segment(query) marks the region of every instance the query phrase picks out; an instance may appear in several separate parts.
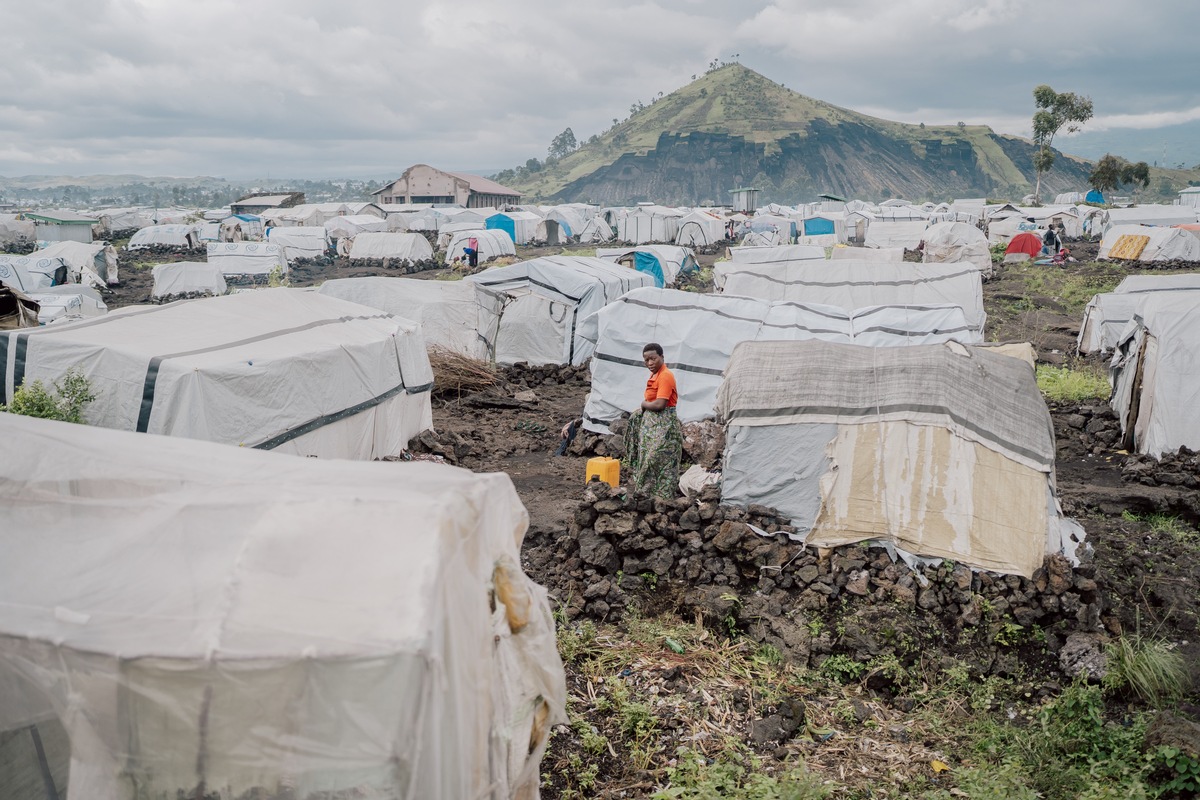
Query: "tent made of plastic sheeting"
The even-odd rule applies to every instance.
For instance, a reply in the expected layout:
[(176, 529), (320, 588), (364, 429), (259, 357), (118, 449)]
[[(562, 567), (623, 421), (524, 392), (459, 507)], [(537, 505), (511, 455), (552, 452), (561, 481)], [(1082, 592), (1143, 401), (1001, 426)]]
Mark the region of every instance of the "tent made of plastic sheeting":
[(1122, 444), (1125, 449), (1158, 457), (1185, 447), (1200, 451), (1200, 414), (1195, 413), (1200, 400), (1200, 373), (1196, 367), (1200, 360), (1200, 305), (1194, 291), (1173, 291), (1143, 297), (1116, 346), (1111, 365), (1114, 392), (1110, 403), (1120, 418), (1123, 434)]
[(907, 553), (951, 560), (981, 569), (1031, 577), (1049, 553), (1063, 552), (1072, 558), (1084, 534), (1078, 525), (1062, 517), (1053, 491), (1055, 440), (1050, 415), (1037, 388), (1034, 371), (1022, 360), (955, 343), (885, 349), (810, 340), (787, 342), (744, 342), (733, 349), (718, 396), (718, 414), (727, 424), (721, 501), (738, 506), (756, 503), (774, 507), (791, 520), (809, 545), (830, 548), (862, 541), (884, 541)]
[(679, 219), (679, 231), (676, 236), (675, 243), (681, 246), (690, 247), (704, 247), (713, 245), (726, 239), (727, 234), (724, 220), (702, 210), (693, 210)]
[(36, 243), (36, 227), (34, 222), (19, 219), (13, 214), (0, 214), (0, 248), (15, 244)]
[(433, 250), (428, 240), (421, 234), (410, 233), (370, 232), (356, 235), (350, 248), (349, 257), (350, 261), (374, 259), (381, 260), (406, 261), (412, 263), (433, 259)]
[(195, 249), (201, 247), (200, 226), (192, 224), (170, 224), (168, 225), (156, 225), (143, 228), (134, 233), (126, 247), (129, 251), (151, 247), (165, 247), (181, 249)]
[(845, 242), (845, 235), (844, 214), (824, 213), (820, 215), (807, 217), (797, 224), (797, 235), (807, 237), (834, 235), (838, 241)]
[(107, 306), (97, 291), (91, 287), (77, 284), (67, 284), (60, 286), (52, 287), (30, 293), (29, 297), (39, 304), (38, 323), (44, 325), (100, 316), (108, 312)]
[(507, 256), (515, 256), (516, 252), (514, 244), (505, 231), (499, 230), (482, 230), (477, 229), (456, 232), (451, 238), (447, 246), (447, 259), (452, 261), (456, 257), (465, 257), (465, 250), (473, 241), (480, 263)]
[(875, 248), (838, 246), (833, 248), (830, 253), (830, 260), (847, 260), (887, 262), (899, 263), (904, 261), (905, 248)]
[(830, 305), (847, 310), (883, 305), (907, 305), (912, 306), (953, 305), (963, 309), (969, 326), (973, 331), (982, 332), (986, 319), (983, 303), (981, 272), (972, 264), (939, 264), (897, 263), (842, 260), (837, 262), (817, 261), (799, 261), (768, 265), (734, 264), (739, 270), (725, 275), (724, 293), (768, 300)]
[(774, 268), (801, 261), (826, 261), (826, 254), (824, 248), (812, 245), (785, 245), (751, 246), (743, 245), (729, 249), (731, 260), (718, 262), (714, 266), (714, 284), (718, 291), (723, 288), (727, 274), (744, 269), (762, 267), (768, 271)]
[(537, 224), (534, 236), (535, 240), (545, 242), (550, 245), (565, 243), (580, 233), (586, 224), (583, 209), (565, 205), (548, 208), (545, 215)]
[(538, 226), (542, 219), (538, 214), (525, 211), (508, 211), (494, 214), (485, 219), (485, 228), (489, 230), (499, 230), (505, 232), (515, 244), (526, 245), (535, 238)]
[(21, 328), (32, 328), (38, 325), (38, 303), (15, 287), (0, 281), (0, 330), (11, 330)]
[(915, 220), (892, 221), (882, 218), (878, 218), (871, 222), (867, 229), (865, 243), (867, 247), (876, 248), (890, 248), (897, 247), (913, 250), (923, 241), (928, 224), (926, 219), (922, 217)]
[(112, 246), (102, 242), (84, 243), (69, 241), (63, 241), (51, 245), (38, 251), (33, 255), (49, 258), (62, 258), (68, 266), (68, 275), (67, 282), (84, 284), (97, 288), (118, 284), (118, 257), (116, 251)]
[[(1107, 211), (1107, 225), (1110, 230), (1113, 226), (1138, 225), (1170, 226), (1198, 222), (1198, 209), (1192, 206), (1180, 205), (1150, 204), (1124, 208), (1112, 208)], [(1108, 229), (1104, 232), (1107, 237)]]
[(1086, 198), (1085, 194), (1081, 192), (1077, 191), (1057, 194), (1053, 202), (1054, 205), (1076, 205), (1084, 202)]
[(103, 235), (110, 235), (120, 232), (139, 230), (156, 224), (156, 215), (153, 209), (136, 207), (107, 209), (97, 212), (96, 217), (99, 223), (100, 230)]
[(274, 227), (267, 230), (267, 242), (283, 248), (285, 256), (289, 261), (296, 259), (310, 259), (322, 257), (328, 253), (330, 241), (327, 229), (321, 226)]
[(388, 277), (361, 277), (325, 281), (318, 290), (322, 294), (367, 306), (419, 323), (426, 347), (441, 347), (473, 358), (486, 359), (490, 357), (490, 350), (483, 334), (487, 333), (487, 319), (478, 300), (476, 287), (467, 281), (436, 281)]
[(481, 330), (493, 345), (495, 362), (505, 364), (524, 362), (535, 365), (552, 364), (581, 365), (591, 356), (595, 344), (579, 335), (579, 323), (589, 315), (633, 289), (654, 284), (652, 276), (599, 258), (564, 256), (551, 256), (510, 265), (491, 268), (463, 279), (477, 287), (486, 325)]
[(1178, 260), (1189, 261), (1200, 261), (1200, 240), (1183, 229), (1170, 227), (1135, 225), (1117, 225), (1109, 228), (1102, 238), (1097, 256), (1099, 260), (1121, 260), (1145, 262), (1157, 262)]
[(738, 246), (740, 248), (771, 248), (785, 245), (786, 240), (782, 233), (775, 229), (768, 229), (760, 231), (751, 231), (745, 234), (741, 239)]
[(0, 568), (0, 759), (0, 790), (30, 772), (38, 783), (28, 795), (4, 791), (4, 798), (44, 797), (46, 772), (63, 800), (208, 797), (376, 798), (535, 798), (549, 729), (565, 720), (565, 684), (547, 593), (521, 570), (520, 550), (529, 519), (508, 477), (431, 464), (386, 464), (280, 457), (200, 442), (149, 437), (4, 414), (0, 426), (7, 453), (0, 463), (0, 544), (7, 555)]
[(927, 222), (930, 212), (912, 206), (902, 202), (898, 205), (888, 205), (889, 201), (885, 201), (873, 214), (877, 220), (884, 222)]
[(354, 216), (340, 216), (334, 217), (325, 222), (324, 226), (330, 237), (337, 239), (354, 237), (363, 232), (370, 232), (374, 233), (385, 232), (389, 230), (388, 220), (372, 215), (356, 215)]
[(155, 265), (152, 270), (153, 284), (152, 297), (159, 298), (193, 295), (224, 295), (228, 289), (222, 270), (215, 264), (207, 262), (173, 262)]
[(70, 268), (62, 257), (46, 257), (36, 253), (28, 256), (0, 254), (0, 282), (26, 293), (66, 283)]
[(650, 274), (654, 279), (655, 287), (673, 286), (681, 273), (696, 270), (698, 266), (693, 252), (685, 247), (670, 245), (644, 245), (632, 248), (598, 248), (595, 255), (599, 258), (616, 262), (633, 269)]
[(990, 249), (986, 235), (974, 226), (959, 222), (945, 222), (932, 225), (925, 231), (923, 258), (924, 263), (939, 263), (944, 264), (967, 263), (974, 264), (981, 272), (985, 279), (993, 274), (993, 267)]
[(604, 216), (597, 214), (587, 221), (579, 234), (579, 244), (595, 244), (609, 242), (616, 238), (612, 227)]
[(1109, 352), (1115, 349), (1130, 322), (1134, 319), (1143, 300), (1150, 296), (1191, 297), (1193, 302), (1200, 306), (1200, 275), (1129, 276), (1146, 279), (1145, 283), (1135, 288), (1127, 288), (1123, 291), (1120, 285), (1113, 293), (1104, 293), (1094, 296), (1085, 308), (1077, 344), (1080, 353)]
[(678, 209), (655, 205), (647, 205), (634, 208), (616, 220), (616, 239), (633, 244), (662, 243), (673, 243), (677, 238), (680, 220), (684, 214)]
[(254, 242), (230, 242), (226, 243), (208, 243), (206, 251), (207, 262), (216, 266), (224, 276), (257, 275), (266, 276), (277, 269), (286, 273), (287, 261), (282, 247), (273, 244)]
[(368, 459), (400, 454), (412, 436), (431, 426), (430, 391), (432, 375), (418, 325), (360, 305), (298, 289), (262, 290), (116, 312), (96, 319), (8, 334), (0, 339), (4, 396), (27, 380), (41, 379), (47, 386), (74, 367), (89, 379), (96, 398), (83, 413), (89, 424), (132, 431), (156, 433), (319, 457)]
[(596, 344), (591, 363), (591, 388), (584, 410), (584, 428), (607, 434), (608, 424), (625, 411), (636, 408), (647, 378), (641, 352), (646, 342), (661, 343), (667, 364), (676, 372), (679, 393), (678, 416), (686, 422), (711, 417), (723, 371), (735, 345), (742, 341), (817, 339), (883, 346), (900, 346), (950, 341), (978, 342), (981, 336), (968, 328), (962, 309), (955, 306), (875, 307), (847, 311), (831, 306), (757, 300), (750, 298), (646, 288), (633, 290), (582, 322), (581, 334)]

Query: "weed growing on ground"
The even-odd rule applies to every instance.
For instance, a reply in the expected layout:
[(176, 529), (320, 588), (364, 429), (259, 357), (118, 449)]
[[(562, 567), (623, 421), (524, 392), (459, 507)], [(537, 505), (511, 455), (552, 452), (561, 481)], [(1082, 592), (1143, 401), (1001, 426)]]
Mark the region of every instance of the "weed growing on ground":
[(1126, 522), (1145, 523), (1149, 528), (1151, 533), (1171, 539), (1180, 544), (1195, 546), (1200, 545), (1200, 533), (1180, 517), (1159, 512), (1148, 514), (1139, 514), (1126, 509), (1121, 516)]
[(1157, 708), (1182, 697), (1187, 690), (1189, 683), (1188, 669), (1181, 654), (1168, 642), (1136, 634), (1119, 637), (1111, 642), (1106, 649), (1107, 661), (1107, 671), (1103, 680), (1104, 687), (1113, 692), (1131, 691), (1144, 701)]
[(73, 367), (48, 389), (40, 380), (24, 383), (15, 391), (9, 405), (0, 405), (0, 411), (21, 415), (80, 424), (84, 422), (82, 416), (83, 408), (95, 398), (90, 381)]
[(676, 766), (667, 770), (667, 787), (652, 795), (653, 800), (670, 800), (678, 798), (689, 800), (713, 800), (735, 797), (751, 800), (817, 800), (831, 796), (828, 790), (818, 778), (806, 772), (802, 763), (789, 765), (781, 774), (773, 775), (763, 772), (761, 760), (737, 748), (731, 748), (734, 752), (724, 752), (711, 761), (691, 750), (684, 749), (679, 754)]
[(1091, 399), (1107, 399), (1111, 393), (1111, 388), (1106, 377), (1100, 374), (1098, 370), (1087, 367), (1073, 370), (1067, 367), (1054, 367), (1047, 365), (1039, 365), (1036, 372), (1038, 387), (1047, 399), (1058, 402), (1079, 402)]

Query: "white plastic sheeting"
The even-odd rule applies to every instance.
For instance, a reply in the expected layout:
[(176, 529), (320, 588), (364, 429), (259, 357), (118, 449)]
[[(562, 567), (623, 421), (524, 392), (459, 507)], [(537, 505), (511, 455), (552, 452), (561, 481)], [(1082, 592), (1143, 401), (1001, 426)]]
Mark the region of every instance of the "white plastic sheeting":
[(429, 242), (423, 235), (415, 233), (385, 232), (369, 232), (355, 235), (349, 254), (350, 261), (372, 259), (416, 262), (433, 258), (433, 249)]
[(672, 287), (682, 272), (697, 269), (697, 263), (693, 251), (689, 248), (672, 245), (643, 245), (638, 247), (610, 248), (597, 248), (595, 257), (619, 263), (627, 267), (636, 268), (636, 253), (648, 254), (657, 260), (659, 268), (662, 273), (663, 285)]
[(47, 257), (35, 253), (27, 256), (0, 254), (0, 282), (26, 293), (55, 285), (57, 276), (66, 276), (70, 267), (62, 257)]
[(283, 248), (285, 256), (289, 261), (300, 258), (309, 259), (318, 258), (327, 254), (330, 241), (327, 228), (318, 226), (297, 226), (293, 227), (273, 227), (267, 230), (267, 242)]
[(387, 220), (374, 215), (353, 215), (349, 216), (336, 216), (327, 220), (323, 225), (331, 238), (341, 238), (354, 237), (364, 232), (386, 232), (392, 229)]
[(979, 342), (979, 333), (968, 328), (962, 309), (955, 306), (887, 307), (862, 308), (850, 312), (831, 306), (766, 301), (723, 295), (699, 294), (667, 289), (646, 288), (633, 290), (582, 322), (581, 335), (596, 343), (591, 364), (591, 389), (584, 408), (584, 428), (607, 434), (609, 424), (623, 412), (637, 408), (648, 375), (641, 357), (645, 343), (656, 342), (663, 346), (666, 362), (675, 372), (679, 391), (678, 416), (685, 422), (713, 416), (718, 387), (732, 350), (741, 341), (817, 339), (882, 346), (899, 346), (953, 341)]
[(84, 243), (69, 241), (63, 241), (48, 246), (38, 251), (33, 255), (48, 258), (62, 258), (69, 268), (68, 282), (78, 283), (100, 288), (118, 283), (118, 257), (114, 247), (102, 242)]
[(1112, 250), (1122, 236), (1145, 236), (1149, 239), (1136, 261), (1147, 262), (1154, 262), (1175, 260), (1200, 261), (1200, 240), (1182, 229), (1177, 228), (1136, 225), (1114, 225), (1105, 232), (1100, 244), (1097, 259), (1104, 260), (1109, 259)]
[[(283, 457), (192, 441), (164, 439), (3, 414), (0, 423), (6, 456), (0, 462), (0, 544), (7, 556), (0, 561), (0, 729), (28, 737), (26, 726), (67, 729), (70, 765), (64, 800), (128, 800), (184, 796), (369, 798), (536, 798), (540, 763), (550, 727), (564, 721), (565, 684), (547, 595), (518, 566), (527, 517), (509, 478), (430, 464), (386, 464)], [(0, 786), (23, 766), (16, 763), (0, 774)], [(64, 775), (66, 764), (52, 763), (50, 773)]]
[(493, 343), (495, 359), (498, 363), (563, 364), (580, 365), (591, 356), (595, 344), (579, 335), (579, 323), (589, 315), (633, 289), (654, 284), (651, 276), (598, 258), (563, 256), (552, 256), (489, 269), (463, 279), (477, 287), (487, 323), (485, 337)]
[(1106, 223), (1109, 227), (1121, 225), (1141, 225), (1170, 226), (1180, 224), (1197, 223), (1198, 219), (1198, 210), (1195, 206), (1158, 204), (1147, 204), (1125, 208), (1108, 209)]
[(1200, 305), (1194, 292), (1169, 292), (1144, 297), (1118, 343), (1111, 363), (1114, 391), (1111, 403), (1121, 419), (1125, 447), (1157, 457), (1185, 446), (1195, 450), (1200, 448), (1200, 370)]
[(254, 242), (230, 242), (226, 243), (208, 243), (206, 250), (208, 263), (213, 264), (226, 276), (251, 275), (267, 276), (277, 268), (286, 273), (287, 261), (282, 247), (273, 244)]
[(776, 265), (783, 267), (794, 262), (807, 261), (824, 261), (826, 257), (824, 248), (811, 245), (783, 245), (781, 246), (742, 246), (730, 248), (729, 253), (732, 261), (721, 261), (714, 264), (713, 273), (714, 285), (718, 291), (723, 289), (726, 277), (729, 273), (749, 268), (747, 265), (763, 266), (768, 272)]
[[(1200, 292), (1200, 274), (1187, 273), (1181, 274), (1128, 276), (1110, 293), (1095, 295), (1085, 308), (1078, 338), (1078, 348), (1081, 353), (1106, 352), (1113, 350), (1126, 326), (1131, 320), (1139, 303), (1145, 296), (1181, 292)], [(1200, 305), (1200, 294), (1191, 295)]]
[(903, 262), (905, 252), (903, 247), (889, 248), (843, 247), (834, 247), (830, 254), (830, 260), (838, 261), (847, 260), (892, 262), (896, 263)]
[(31, 292), (28, 296), (39, 304), (38, 319), (39, 324), (44, 325), (100, 316), (108, 312), (107, 306), (97, 291), (90, 287), (77, 284), (68, 284)]
[(616, 223), (616, 239), (634, 244), (663, 243), (674, 242), (678, 234), (680, 218), (684, 215), (678, 209), (655, 205), (637, 207), (618, 219)]
[(165, 225), (155, 225), (143, 228), (134, 233), (126, 247), (129, 251), (156, 246), (184, 249), (194, 249), (200, 247), (200, 226), (193, 224), (167, 224)]
[(36, 241), (36, 225), (31, 221), (18, 219), (16, 214), (0, 214), (0, 249), (12, 244)]
[(833, 547), (860, 541), (882, 540), (906, 552), (964, 563), (977, 568), (1031, 577), (1048, 553), (1062, 552), (1072, 558), (1084, 535), (1080, 526), (1062, 517), (1053, 493), (1055, 442), (1051, 421), (1030, 366), (1018, 359), (957, 343), (884, 349), (809, 340), (788, 342), (743, 342), (733, 352), (718, 397), (718, 414), (728, 423), (722, 485), (722, 502), (738, 505), (760, 503), (775, 507), (790, 519), (811, 546)]
[(475, 358), (484, 359), (489, 357), (488, 346), (480, 331), (486, 332), (487, 323), (479, 303), (475, 286), (465, 281), (443, 281), (385, 277), (362, 277), (325, 281), (318, 290), (322, 294), (378, 309), (420, 324), (426, 346), (439, 346)]
[(914, 250), (924, 238), (928, 222), (924, 216), (918, 215), (914, 218), (891, 219), (881, 215), (872, 221), (867, 229), (865, 243), (867, 247), (886, 248), (896, 247)]
[(447, 259), (452, 260), (456, 257), (464, 257), (464, 249), (473, 238), (476, 242), (479, 262), (484, 262), (506, 256), (515, 256), (516, 252), (513, 242), (505, 231), (497, 230), (484, 230), (475, 229), (466, 231), (460, 231), (453, 234), (447, 246)]
[(224, 295), (227, 290), (227, 284), (219, 267), (215, 264), (204, 262), (175, 262), (156, 265), (152, 268), (153, 285), (152, 296), (158, 298), (189, 294)]
[(579, 235), (579, 242), (584, 244), (593, 243), (602, 243), (612, 241), (615, 237), (612, 227), (603, 215), (596, 215), (586, 222)]
[(74, 367), (89, 379), (96, 398), (84, 411), (88, 423), (118, 429), (164, 434), (321, 457), (367, 459), (399, 454), (413, 435), (431, 426), (430, 393), (432, 375), (418, 325), (373, 309), (297, 288), (263, 290), (116, 312), (92, 320), (0, 335), (4, 395), (9, 396), (24, 381), (38, 379), (49, 385)]
[(983, 277), (991, 277), (993, 270), (990, 249), (986, 235), (976, 227), (962, 222), (944, 222), (930, 226), (925, 233), (923, 259), (925, 263), (972, 263), (983, 273)]
[(675, 243), (680, 246), (691, 247), (709, 246), (725, 239), (726, 235), (725, 221), (702, 210), (694, 210), (680, 218)]

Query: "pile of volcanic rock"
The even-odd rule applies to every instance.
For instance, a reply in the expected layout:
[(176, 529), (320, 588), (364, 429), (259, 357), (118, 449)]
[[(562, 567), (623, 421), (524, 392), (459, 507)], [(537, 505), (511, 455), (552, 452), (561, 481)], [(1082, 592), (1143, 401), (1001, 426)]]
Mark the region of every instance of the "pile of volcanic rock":
[(1135, 482), (1148, 486), (1176, 486), (1189, 489), (1200, 489), (1200, 454), (1182, 446), (1177, 452), (1165, 454), (1160, 458), (1139, 454), (1128, 457), (1122, 468), (1122, 477), (1127, 481)]
[(1107, 405), (1056, 406), (1053, 410), (1056, 427), (1056, 433), (1060, 440), (1067, 439), (1076, 440), (1086, 450), (1097, 455), (1119, 445), (1122, 435), (1119, 419), (1112, 408)]
[(131, 250), (127, 245), (124, 249), (132, 256), (144, 256), (148, 255), (159, 256), (170, 256), (193, 257), (199, 252), (206, 249), (206, 244), (202, 243), (196, 247), (191, 248), (173, 245), (159, 244), (140, 245)]
[(502, 370), (503, 379), (512, 386), (531, 390), (546, 384), (590, 386), (590, 373), (588, 364), (578, 366), (553, 364), (541, 365), (530, 365), (525, 362), (518, 362)]
[(697, 615), (725, 630), (735, 629), (777, 647), (795, 661), (817, 665), (835, 651), (866, 660), (891, 651), (903, 660), (919, 650), (919, 640), (934, 629), (947, 641), (959, 641), (964, 631), (989, 644), (1017, 639), (1016, 632), (1042, 629), (1047, 650), (1056, 654), (1074, 632), (1102, 639), (1106, 602), (1091, 565), (1074, 568), (1062, 555), (1049, 556), (1031, 579), (978, 571), (947, 561), (912, 569), (882, 547), (848, 546), (831, 550), (816, 550), (788, 537), (796, 530), (771, 509), (756, 505), (743, 508), (720, 505), (718, 487), (707, 487), (697, 494), (669, 500), (636, 496), (592, 481), (575, 513), (569, 534), (558, 537), (543, 558), (552, 572), (544, 577), (566, 607), (567, 615), (615, 621), (632, 602), (653, 607), (656, 599), (688, 617)]
[(434, 258), (413, 261), (408, 259), (355, 259), (352, 263), (346, 258), (338, 258), (337, 263), (338, 267), (343, 269), (360, 268), (379, 269), (402, 275), (413, 274), (429, 270), (439, 269), (445, 266)]

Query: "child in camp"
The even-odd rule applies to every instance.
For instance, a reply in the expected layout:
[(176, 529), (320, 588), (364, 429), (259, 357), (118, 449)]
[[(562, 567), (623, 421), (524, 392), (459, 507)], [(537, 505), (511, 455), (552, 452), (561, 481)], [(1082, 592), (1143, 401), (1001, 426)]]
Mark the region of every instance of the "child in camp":
[(649, 343), (644, 347), (643, 360), (651, 374), (647, 382), (643, 400), (630, 419), (626, 440), (626, 451), (633, 491), (669, 499), (677, 496), (683, 437), (682, 428), (676, 413), (678, 394), (674, 375), (665, 365), (662, 347), (656, 343)]

